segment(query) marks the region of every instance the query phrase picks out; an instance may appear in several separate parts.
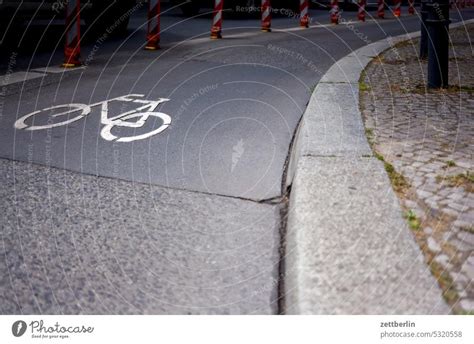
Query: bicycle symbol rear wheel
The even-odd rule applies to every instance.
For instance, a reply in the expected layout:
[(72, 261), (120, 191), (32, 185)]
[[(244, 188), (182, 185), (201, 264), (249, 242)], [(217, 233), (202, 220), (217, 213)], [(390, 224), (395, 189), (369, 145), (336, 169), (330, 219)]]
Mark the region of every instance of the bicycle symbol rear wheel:
[[(77, 104), (60, 105), (47, 108), (30, 113), (20, 118), (15, 122), (14, 126), (16, 129), (31, 130), (39, 130), (48, 129), (61, 126), (67, 125), (74, 122), (79, 120), (88, 115), (91, 111), (91, 109), (88, 105), (75, 103)], [(52, 112), (48, 119), (47, 124), (39, 125), (31, 125), (27, 123), (28, 119), (39, 116), (43, 117)], [(54, 123), (51, 119), (61, 116), (65, 116), (69, 115), (77, 113), (76, 117), (59, 122)], [(59, 109), (63, 109), (63, 107), (66, 111), (55, 113)]]

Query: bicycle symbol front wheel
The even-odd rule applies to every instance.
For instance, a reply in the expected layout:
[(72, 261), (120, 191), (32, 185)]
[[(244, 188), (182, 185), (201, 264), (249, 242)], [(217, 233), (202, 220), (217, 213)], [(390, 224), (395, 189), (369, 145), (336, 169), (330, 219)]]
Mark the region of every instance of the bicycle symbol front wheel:
[[(101, 131), (102, 138), (108, 141), (125, 142), (129, 142), (146, 139), (162, 132), (167, 129), (171, 122), (171, 117), (165, 113), (157, 112), (145, 112), (143, 113), (135, 113), (122, 117), (119, 121), (115, 121), (109, 124), (106, 124)], [(147, 118), (147, 120), (153, 117), (160, 119), (162, 122), (161, 126), (149, 132), (143, 134), (132, 136), (125, 137), (121, 135), (120, 138), (112, 133), (112, 130), (116, 127), (130, 128), (130, 125), (120, 124), (137, 117)]]

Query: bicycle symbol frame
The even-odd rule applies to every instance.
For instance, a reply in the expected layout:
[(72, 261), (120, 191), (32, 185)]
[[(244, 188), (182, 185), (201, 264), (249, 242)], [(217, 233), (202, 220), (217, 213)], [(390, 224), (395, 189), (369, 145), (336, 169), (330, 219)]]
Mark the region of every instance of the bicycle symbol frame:
[[(140, 94), (129, 94), (123, 96), (95, 103), (90, 105), (75, 103), (55, 106), (32, 112), (15, 121), (14, 128), (18, 130), (25, 130), (30, 131), (43, 130), (66, 125), (77, 121), (87, 116), (92, 112), (92, 108), (101, 106), (101, 124), (104, 125), (100, 133), (102, 138), (107, 141), (124, 142), (130, 142), (145, 139), (160, 133), (167, 129), (171, 123), (171, 117), (164, 113), (155, 111), (159, 104), (169, 101), (169, 99), (161, 98), (155, 101), (151, 101), (143, 99), (144, 95)], [(112, 132), (113, 127), (141, 128), (150, 117), (158, 118), (162, 121), (162, 125), (158, 128), (144, 134), (134, 136), (122, 137), (115, 136)], [(30, 118), (52, 110), (64, 109), (68, 110), (49, 116), (52, 118), (63, 116), (80, 112), (76, 117), (57, 123), (49, 123), (45, 125), (30, 125), (25, 122)], [(119, 101), (136, 103), (142, 105), (133, 110), (128, 111), (112, 117), (108, 117), (108, 104), (113, 101)], [(136, 117), (137, 121), (128, 121)]]

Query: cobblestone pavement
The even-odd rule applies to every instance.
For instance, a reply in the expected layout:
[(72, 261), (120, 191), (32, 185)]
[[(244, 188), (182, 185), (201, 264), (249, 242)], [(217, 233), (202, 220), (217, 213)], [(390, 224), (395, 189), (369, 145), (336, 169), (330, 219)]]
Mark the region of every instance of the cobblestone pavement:
[(449, 89), (429, 91), (425, 88), (427, 68), (426, 61), (418, 60), (418, 40), (408, 41), (395, 46), (378, 56), (367, 68), (360, 81), (361, 96), (361, 107), (366, 127), (366, 132), (374, 150), (380, 159), (385, 161), (386, 169), (399, 196), (407, 219), (431, 269), (443, 289), (443, 295), (455, 314), (474, 314), (474, 183), (473, 159), (474, 145), (474, 59), (473, 50), (474, 25), (451, 31)]

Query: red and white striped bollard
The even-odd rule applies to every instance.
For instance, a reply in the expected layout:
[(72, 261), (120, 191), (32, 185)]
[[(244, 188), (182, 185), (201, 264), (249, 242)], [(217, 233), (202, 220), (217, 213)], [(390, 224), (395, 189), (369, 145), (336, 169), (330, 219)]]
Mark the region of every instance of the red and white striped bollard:
[(222, 24), (223, 6), (224, 0), (215, 0), (215, 2), (213, 14), (213, 21), (211, 31), (211, 39), (221, 39), (222, 37)]
[(364, 22), (365, 22), (366, 13), (365, 10), (366, 4), (366, 0), (358, 0), (358, 7), (359, 5), (358, 12), (358, 20)]
[(261, 30), (264, 32), (271, 32), (271, 5), (270, 0), (262, 0), (261, 10), (262, 12), (262, 23)]
[(385, 4), (384, 0), (378, 0), (377, 5), (377, 17), (381, 19), (384, 19), (385, 14), (384, 13)]
[(69, 0), (66, 5), (66, 18), (65, 22), (66, 28), (65, 41), (64, 58), (64, 62), (61, 67), (70, 68), (76, 67), (81, 65), (80, 58), (80, 0)]
[(156, 50), (160, 48), (160, 13), (161, 9), (160, 4), (160, 0), (149, 0), (147, 31), (147, 43), (145, 47), (146, 50)]
[(330, 19), (332, 24), (338, 24), (339, 22), (339, 11), (338, 0), (331, 0)]
[(408, 12), (411, 16), (412, 15), (415, 13), (414, 0), (408, 0)]
[(394, 8), (393, 12), (395, 17), (400, 17), (401, 15), (401, 0), (394, 0)]
[(300, 27), (307, 28), (309, 28), (309, 4), (308, 0), (300, 0)]

